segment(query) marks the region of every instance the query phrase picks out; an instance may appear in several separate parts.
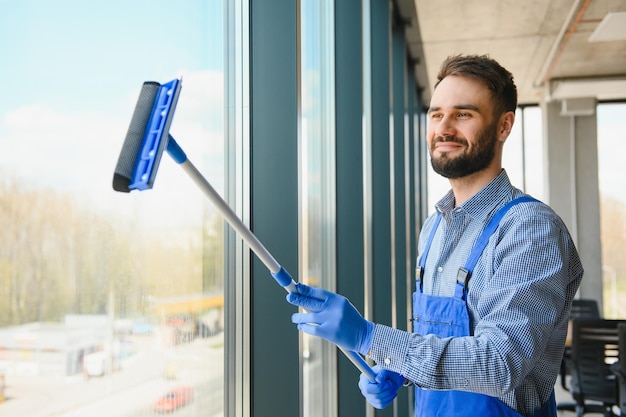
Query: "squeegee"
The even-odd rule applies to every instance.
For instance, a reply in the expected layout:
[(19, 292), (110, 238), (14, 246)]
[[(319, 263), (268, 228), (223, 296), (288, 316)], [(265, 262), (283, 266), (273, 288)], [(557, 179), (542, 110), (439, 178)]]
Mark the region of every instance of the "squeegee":
[[(296, 284), (289, 273), (285, 270), (189, 160), (184, 152), (169, 132), (182, 84), (179, 78), (164, 84), (148, 81), (143, 84), (113, 176), (113, 189), (120, 192), (129, 192), (133, 190), (147, 190), (152, 188), (164, 149), (178, 163), (222, 214), (227, 222), (240, 236), (263, 263), (280, 286), (290, 293), (297, 292)], [(374, 381), (376, 374), (358, 352), (351, 351), (338, 347), (355, 366), (371, 380)]]

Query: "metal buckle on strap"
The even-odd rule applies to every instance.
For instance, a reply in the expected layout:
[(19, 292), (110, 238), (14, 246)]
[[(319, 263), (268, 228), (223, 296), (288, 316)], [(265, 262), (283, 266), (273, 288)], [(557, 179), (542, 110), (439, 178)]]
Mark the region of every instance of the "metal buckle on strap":
[(417, 282), (423, 279), (424, 270), (418, 265), (416, 268), (415, 278)]
[(420, 289), (422, 289), (423, 281), (424, 269), (420, 266), (418, 265), (416, 268), (415, 276), (416, 282), (416, 286)]
[(460, 267), (458, 272), (457, 275), (457, 283), (461, 284), (465, 290), (466, 289), (467, 289), (468, 282), (470, 277), (470, 274), (468, 270), (462, 267)]

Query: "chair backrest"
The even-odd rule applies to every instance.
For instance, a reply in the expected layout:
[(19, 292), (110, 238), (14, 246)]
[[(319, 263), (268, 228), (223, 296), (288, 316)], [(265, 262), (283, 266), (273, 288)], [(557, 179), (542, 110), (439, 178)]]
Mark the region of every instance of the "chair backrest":
[(592, 299), (574, 299), (572, 302), (570, 317), (571, 320), (581, 318), (599, 318), (601, 317), (598, 306), (597, 301)]
[(611, 369), (611, 365), (619, 360), (619, 347), (618, 324), (626, 322), (622, 320), (597, 319), (573, 319), (572, 358), (575, 369), (575, 376), (580, 394), (583, 400), (600, 401), (607, 404), (618, 405), (618, 386), (616, 378)]

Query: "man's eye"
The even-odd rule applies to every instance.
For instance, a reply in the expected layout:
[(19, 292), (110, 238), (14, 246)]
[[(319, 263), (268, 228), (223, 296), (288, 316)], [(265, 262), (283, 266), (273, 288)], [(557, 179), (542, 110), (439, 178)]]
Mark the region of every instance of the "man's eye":
[(431, 116), (432, 119), (438, 119), (442, 118), (442, 115), (438, 113), (432, 113)]
[(466, 118), (471, 117), (471, 114), (466, 112), (460, 112), (462, 113), (458, 113), (457, 116), (459, 118)]

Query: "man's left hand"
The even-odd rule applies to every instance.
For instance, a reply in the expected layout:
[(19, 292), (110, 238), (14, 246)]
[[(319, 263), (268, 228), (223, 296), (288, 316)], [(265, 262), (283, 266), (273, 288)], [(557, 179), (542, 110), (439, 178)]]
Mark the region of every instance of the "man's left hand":
[(298, 292), (287, 294), (287, 301), (292, 304), (304, 308), (307, 313), (296, 313), (292, 315), (292, 322), (298, 325), (298, 329), (308, 334), (321, 337), (345, 349), (358, 352), (365, 356), (369, 351), (372, 342), (375, 325), (371, 321), (366, 321), (346, 297), (323, 289), (311, 287), (298, 282), (297, 287)]

